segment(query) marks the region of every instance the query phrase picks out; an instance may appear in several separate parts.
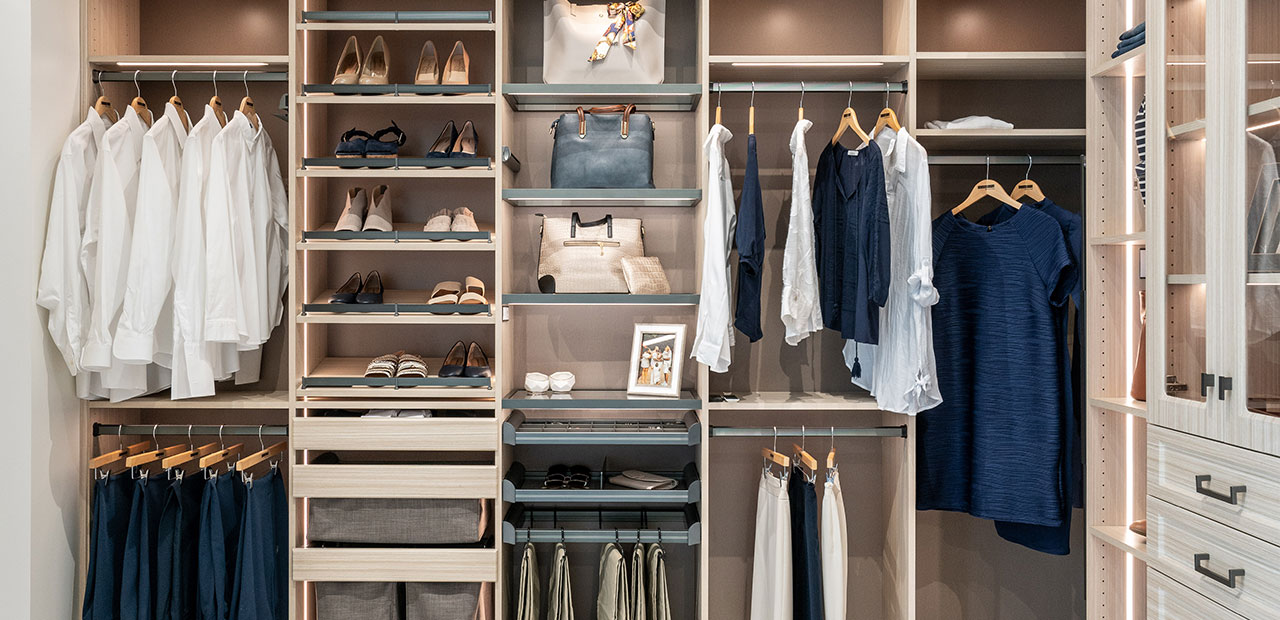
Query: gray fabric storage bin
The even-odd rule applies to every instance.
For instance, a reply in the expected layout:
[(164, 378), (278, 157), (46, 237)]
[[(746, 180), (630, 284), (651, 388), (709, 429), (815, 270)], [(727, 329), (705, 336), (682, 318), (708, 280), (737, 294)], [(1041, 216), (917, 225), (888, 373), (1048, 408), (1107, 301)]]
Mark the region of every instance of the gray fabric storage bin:
[(492, 618), (492, 584), (486, 583), (405, 583), (405, 620), (486, 620)]
[(400, 620), (399, 583), (367, 582), (318, 582), (314, 584), (316, 603), (316, 620)]
[(469, 499), (347, 499), (317, 498), (311, 500), (308, 537), (312, 541), (338, 543), (415, 545), (438, 544), (466, 544), (478, 542), (486, 531), (487, 517), (487, 500)]

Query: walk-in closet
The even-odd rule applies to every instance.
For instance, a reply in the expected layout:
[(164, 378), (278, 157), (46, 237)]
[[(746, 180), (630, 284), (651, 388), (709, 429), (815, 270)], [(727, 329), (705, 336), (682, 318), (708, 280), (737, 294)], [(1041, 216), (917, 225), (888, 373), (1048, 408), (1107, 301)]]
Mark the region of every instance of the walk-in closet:
[(41, 559), (19, 569), (50, 601), (19, 601), (19, 616), (101, 620), (961, 620), (1266, 620), (1280, 611), (1280, 167), (1280, 0), (853, 0), (844, 4), (750, 0), (230, 0), (53, 0), (23, 4), (17, 57), (29, 81), (31, 153), (17, 170), (23, 198), (20, 318), (23, 422), (14, 435), (31, 519), (11, 529)]

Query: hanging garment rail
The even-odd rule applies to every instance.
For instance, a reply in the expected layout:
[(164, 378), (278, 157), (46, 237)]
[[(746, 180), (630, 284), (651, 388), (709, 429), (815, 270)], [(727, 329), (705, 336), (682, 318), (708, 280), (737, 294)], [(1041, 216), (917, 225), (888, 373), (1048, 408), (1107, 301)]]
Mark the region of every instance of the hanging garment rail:
[(841, 82), (806, 82), (715, 82), (710, 86), (713, 92), (815, 92), (847, 92), (905, 93), (909, 90), (906, 81), (892, 82), (849, 81)]
[(811, 437), (815, 438), (826, 437), (876, 437), (903, 438), (907, 437), (907, 429), (906, 425), (896, 426), (857, 428), (806, 427), (800, 428), (765, 427), (735, 427), (711, 426), (710, 435), (716, 437)]
[[(212, 82), (215, 76), (215, 71), (151, 70), (140, 70), (136, 71), (94, 71), (94, 82), (169, 82), (173, 81), (188, 82)], [(266, 71), (216, 70), (221, 82), (229, 83), (246, 81), (255, 82), (288, 82), (288, 71)]]
[(93, 436), (135, 435), (139, 436), (160, 435), (193, 435), (210, 436), (215, 435), (238, 436), (288, 436), (288, 427), (283, 425), (197, 425), (167, 424), (151, 425), (147, 424), (123, 425), (94, 423)]
[(1030, 156), (1006, 155), (991, 156), (975, 155), (928, 155), (928, 164), (933, 165), (1017, 165), (1023, 166), (1032, 165), (1085, 165), (1085, 157), (1072, 155), (1034, 155)]

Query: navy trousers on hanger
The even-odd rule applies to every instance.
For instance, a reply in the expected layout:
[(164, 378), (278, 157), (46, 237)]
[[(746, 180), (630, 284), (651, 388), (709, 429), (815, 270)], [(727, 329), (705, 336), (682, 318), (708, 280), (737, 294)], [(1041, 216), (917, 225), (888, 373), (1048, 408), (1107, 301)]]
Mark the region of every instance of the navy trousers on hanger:
[(233, 580), (239, 543), (239, 531), (245, 496), (245, 488), (239, 474), (232, 472), (207, 480), (201, 502), (198, 542), (199, 550), (197, 567), (198, 579), (198, 598), (201, 620), (225, 620), (229, 618), (232, 599)]
[(283, 482), (277, 469), (272, 468), (268, 473), (246, 485), (246, 495), (241, 523), (230, 620), (283, 620), (287, 615), (287, 509)]
[(156, 617), (160, 620), (185, 620), (196, 617), (197, 555), (201, 496), (206, 482), (201, 471), (171, 483), (162, 513), (158, 532)]
[(121, 620), (155, 620), (157, 541), (158, 526), (169, 486), (164, 474), (154, 476), (140, 478), (135, 481), (126, 542), (122, 575)]
[(91, 513), (89, 562), (82, 614), (82, 620), (115, 620), (121, 617), (121, 580), (124, 569), (125, 543), (128, 533), (132, 499), (135, 488), (134, 482), (127, 473), (95, 480)]

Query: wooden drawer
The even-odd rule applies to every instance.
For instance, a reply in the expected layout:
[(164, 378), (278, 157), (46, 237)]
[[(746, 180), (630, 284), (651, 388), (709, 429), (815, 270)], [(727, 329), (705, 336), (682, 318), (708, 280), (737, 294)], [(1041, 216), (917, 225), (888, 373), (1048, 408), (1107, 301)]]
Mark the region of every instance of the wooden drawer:
[(292, 574), (295, 581), (363, 582), (378, 581), (405, 582), (494, 582), (497, 577), (497, 554), (495, 549), (406, 549), (304, 548), (292, 550)]
[(437, 418), (415, 419), (312, 417), (295, 419), (291, 439), (294, 450), (380, 450), (403, 451), (495, 451), (499, 442), (498, 427), (494, 418)]
[(490, 465), (294, 465), (291, 472), (293, 497), (303, 498), (400, 498), (439, 499), (496, 499), (499, 482), (496, 466)]
[(1244, 620), (1242, 617), (1177, 582), (1152, 567), (1147, 570), (1147, 620)]
[(1280, 548), (1207, 518), (1158, 499), (1152, 499), (1148, 504), (1148, 547), (1151, 565), (1197, 592), (1247, 618), (1277, 618), (1276, 610), (1280, 608)]
[(1280, 542), (1280, 458), (1275, 457), (1152, 425), (1148, 432), (1148, 494), (1272, 542)]

